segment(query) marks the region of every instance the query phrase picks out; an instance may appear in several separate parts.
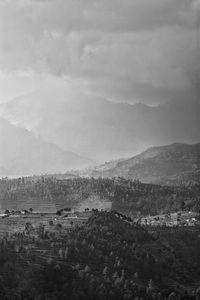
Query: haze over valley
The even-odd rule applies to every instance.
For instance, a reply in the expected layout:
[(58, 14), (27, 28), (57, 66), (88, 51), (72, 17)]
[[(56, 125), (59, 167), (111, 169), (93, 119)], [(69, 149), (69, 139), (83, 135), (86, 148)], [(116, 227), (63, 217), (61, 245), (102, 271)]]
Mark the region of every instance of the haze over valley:
[(145, 150), (151, 146), (164, 145), (176, 142), (185, 142), (194, 143), (200, 141), (200, 124), (196, 114), (199, 110), (199, 103), (192, 101), (173, 101), (151, 107), (145, 104), (139, 104), (116, 103), (97, 97), (85, 95), (74, 90), (63, 84), (56, 89), (51, 86), (46, 90), (41, 90), (20, 97), (0, 105), (1, 125), (0, 145), (1, 153), (1, 175), (19, 174), (23, 175), (36, 173), (63, 172), (74, 169), (96, 165), (108, 160), (131, 157)]
[(0, 5), (0, 105), (1, 130), (0, 141), (0, 172), (2, 176), (16, 174), (20, 175), (64, 172), (73, 169), (88, 167), (101, 164), (114, 159), (129, 158), (141, 153), (150, 147), (168, 145), (174, 143), (194, 144), (200, 141), (199, 101), (200, 85), (199, 13), (200, 9), (199, 0), (149, 1), (111, 0), (109, 4), (105, 1), (87, 1), (83, 3), (79, 1), (51, 0), (16, 0), (14, 4), (9, 0), (1, 0)]

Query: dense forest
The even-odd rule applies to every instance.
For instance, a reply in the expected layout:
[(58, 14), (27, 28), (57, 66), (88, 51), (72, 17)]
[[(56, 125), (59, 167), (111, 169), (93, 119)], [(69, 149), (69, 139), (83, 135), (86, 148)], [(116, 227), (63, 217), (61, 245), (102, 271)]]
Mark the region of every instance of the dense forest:
[(175, 212), (181, 210), (190, 210), (200, 212), (200, 185), (183, 186), (162, 186), (150, 184), (144, 184), (137, 180), (128, 180), (120, 177), (111, 179), (101, 178), (83, 178), (79, 177), (70, 179), (61, 180), (48, 176), (46, 177), (36, 177), (12, 179), (5, 178), (0, 180), (0, 199), (1, 209), (28, 209), (31, 207), (35, 210), (49, 209), (55, 211), (64, 207), (77, 208), (83, 202), (88, 199), (92, 199), (97, 197), (99, 201), (110, 201), (112, 204), (112, 209), (132, 216), (145, 215), (154, 215), (162, 213)]
[(27, 223), (22, 234), (12, 234), (0, 238), (0, 299), (35, 299), (39, 300), (46, 299), (95, 299), (99, 300), (108, 299), (112, 300), (121, 299), (159, 299), (197, 299), (200, 276), (199, 268), (200, 262), (200, 249), (199, 228), (178, 228), (174, 230), (157, 228), (152, 231), (127, 221), (127, 217), (115, 212), (94, 212), (84, 226), (73, 226), (69, 229), (53, 224), (47, 228), (41, 224), (36, 228)]

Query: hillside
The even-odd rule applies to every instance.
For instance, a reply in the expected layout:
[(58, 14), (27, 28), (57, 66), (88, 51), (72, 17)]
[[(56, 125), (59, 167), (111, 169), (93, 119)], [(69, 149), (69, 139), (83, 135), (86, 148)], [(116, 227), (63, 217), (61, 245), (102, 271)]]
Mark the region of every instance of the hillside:
[(111, 300), (146, 299), (198, 299), (198, 291), (200, 276), (199, 271), (200, 259), (199, 254), (200, 248), (199, 229), (184, 227), (172, 230), (167, 228), (145, 228), (135, 224), (122, 215), (115, 212), (94, 212), (82, 226), (77, 226), (72, 223), (67, 225), (59, 218), (57, 223), (52, 215), (51, 225), (42, 220), (36, 224), (34, 219), (24, 227), (24, 234), (12, 233), (7, 237), (2, 237), (0, 245), (1, 288), (0, 293), (1, 299), (60, 299), (83, 300), (88, 299), (103, 300), (107, 299)]
[(73, 171), (74, 175), (86, 177), (90, 177), (94, 175), (95, 175), (95, 173), (99, 175), (100, 176), (102, 176), (98, 174), (103, 174), (107, 171), (114, 168), (120, 162), (126, 160), (125, 158), (120, 158), (122, 159), (111, 160), (104, 163), (96, 166), (92, 166), (88, 168), (82, 169), (84, 170), (79, 170)]
[(96, 177), (100, 176), (107, 177), (113, 177), (122, 176), (126, 178), (138, 179), (143, 182), (149, 183), (166, 184), (176, 184), (192, 182), (199, 182), (200, 160), (200, 143), (196, 144), (190, 144), (175, 143), (167, 146), (153, 147), (140, 154), (129, 159), (124, 160), (119, 162), (112, 168), (103, 171), (94, 170), (90, 175)]
[(91, 164), (90, 160), (82, 157), (71, 152), (62, 150), (57, 146), (51, 143), (45, 141), (40, 138), (35, 136), (34, 134), (27, 130), (13, 125), (4, 119), (0, 117), (0, 176), (19, 175), (37, 174), (55, 172), (64, 172), (67, 170), (74, 168), (85, 167)]
[(157, 215), (162, 213), (175, 212), (182, 210), (200, 212), (200, 185), (186, 187), (182, 186), (172, 187), (174, 186), (162, 186), (150, 184), (145, 184), (138, 181), (126, 180), (123, 178), (112, 179), (78, 178), (59, 180), (52, 177), (46, 178), (42, 177), (37, 179), (27, 178), (11, 179), (13, 180), (4, 179), (0, 180), (0, 205), (1, 211), (8, 209), (20, 210), (32, 208), (36, 211), (54, 211), (65, 208), (84, 211), (85, 208), (93, 209), (115, 210), (132, 217), (152, 215)]

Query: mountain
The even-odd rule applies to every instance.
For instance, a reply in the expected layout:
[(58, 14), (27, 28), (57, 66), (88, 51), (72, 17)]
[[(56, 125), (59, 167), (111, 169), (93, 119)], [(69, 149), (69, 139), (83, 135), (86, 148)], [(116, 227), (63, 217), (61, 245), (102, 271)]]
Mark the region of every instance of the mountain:
[(57, 146), (51, 143), (43, 141), (41, 138), (33, 136), (34, 134), (25, 129), (15, 126), (11, 124), (6, 120), (0, 117), (0, 176), (17, 175), (21, 175), (36, 174), (55, 172), (64, 172), (67, 170), (74, 168), (85, 167), (91, 164), (90, 160), (82, 157), (71, 152), (63, 151)]
[(102, 176), (99, 174), (103, 174), (107, 171), (108, 171), (113, 168), (120, 162), (126, 160), (125, 158), (120, 158), (122, 159), (111, 160), (104, 163), (100, 165), (95, 166), (91, 166), (88, 168), (83, 169), (81, 170), (77, 170), (73, 172), (74, 176), (89, 177), (90, 177), (96, 173), (99, 175), (97, 176)]
[(118, 162), (114, 167), (103, 171), (94, 170), (91, 174), (91, 176), (98, 177), (96, 176), (111, 177), (122, 176), (126, 178), (138, 179), (143, 182), (150, 183), (163, 184), (186, 183), (189, 181), (195, 181), (199, 182), (200, 176), (200, 143), (194, 144), (190, 144), (174, 143), (166, 146), (152, 147), (140, 154), (131, 158)]
[(112, 102), (102, 98), (84, 94), (64, 85), (54, 86), (49, 86), (23, 96), (17, 98), (0, 106), (0, 115), (11, 122), (29, 130), (44, 140), (54, 144), (65, 151), (71, 151), (100, 162), (138, 154), (151, 146), (169, 144), (175, 142), (190, 143), (194, 143), (200, 140), (200, 131), (199, 116), (200, 108), (199, 104), (194, 101), (173, 101), (153, 107), (140, 103), (132, 105), (130, 104)]

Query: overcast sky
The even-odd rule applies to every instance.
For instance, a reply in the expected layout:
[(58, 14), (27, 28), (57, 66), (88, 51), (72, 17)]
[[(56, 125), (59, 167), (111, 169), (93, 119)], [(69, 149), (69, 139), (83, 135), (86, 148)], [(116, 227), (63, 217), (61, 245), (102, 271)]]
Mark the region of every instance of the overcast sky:
[(140, 102), (153, 105), (169, 100), (180, 99), (189, 101), (194, 92), (194, 86), (198, 83), (200, 71), (200, 51), (198, 47), (200, 32), (198, 28), (200, 23), (200, 0), (0, 0), (0, 102), (6, 101), (17, 96), (39, 89), (43, 85), (53, 84), (62, 81), (88, 93), (102, 96), (110, 100), (133, 103)]

